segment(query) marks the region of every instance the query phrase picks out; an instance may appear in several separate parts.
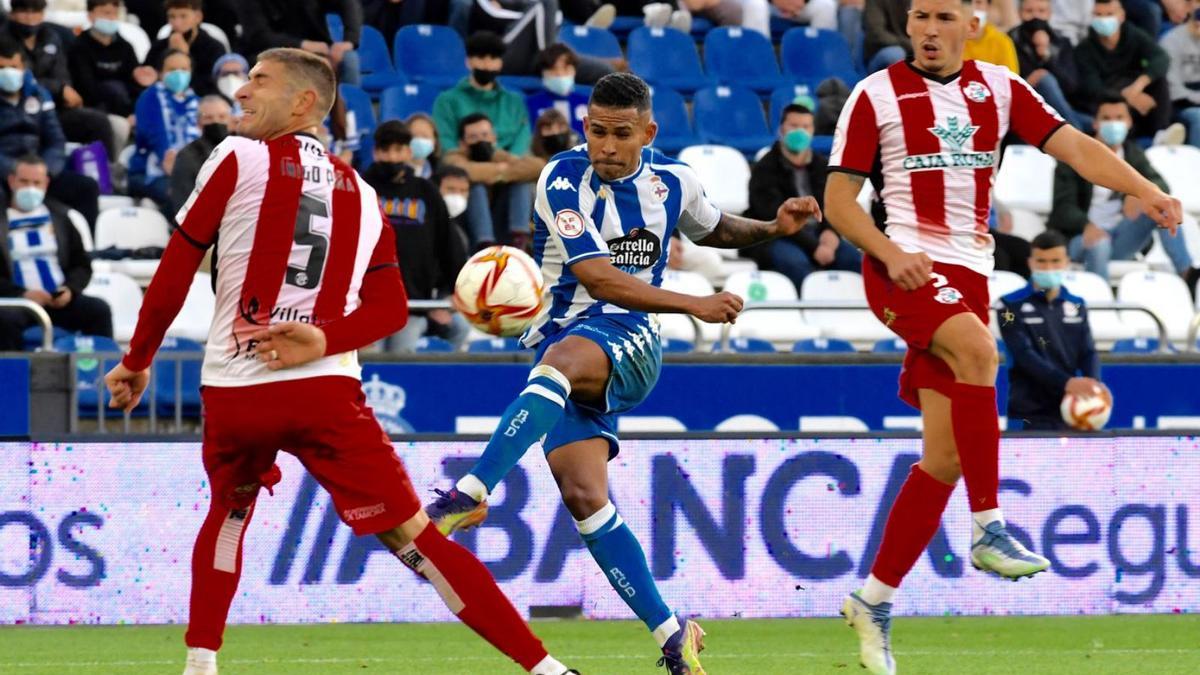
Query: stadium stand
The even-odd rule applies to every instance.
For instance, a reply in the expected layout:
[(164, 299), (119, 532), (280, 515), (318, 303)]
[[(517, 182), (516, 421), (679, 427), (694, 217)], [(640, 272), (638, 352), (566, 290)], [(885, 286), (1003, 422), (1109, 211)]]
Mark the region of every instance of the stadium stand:
[(402, 27), (396, 34), (393, 47), (393, 59), (398, 72), (403, 73), (412, 81), (439, 89), (452, 87), (467, 74), (465, 46), (459, 34), (449, 27), (422, 24)]
[(770, 97), (768, 124), (770, 129), (777, 129), (780, 125), (783, 109), (798, 98), (806, 96), (812, 99), (813, 105), (816, 106), (816, 88), (806, 83), (794, 83), (780, 86), (772, 91)]
[(169, 239), (169, 225), (165, 217), (156, 209), (141, 207), (127, 207), (118, 209), (108, 209), (101, 211), (96, 223), (94, 243), (94, 250), (101, 251), (108, 248), (135, 249), (145, 247), (165, 247)]
[(882, 339), (873, 344), (871, 351), (874, 353), (902, 353), (907, 352), (907, 344), (899, 337)]
[(852, 343), (847, 340), (823, 338), (800, 340), (794, 343), (792, 347), (792, 352), (797, 353), (855, 353), (856, 349)]
[(696, 350), (691, 341), (672, 338), (662, 338), (661, 349), (664, 354), (669, 353), (690, 353)]
[(997, 174), (993, 192), (996, 201), (1011, 209), (1023, 209), (1044, 215), (1049, 213), (1052, 207), (1055, 160), (1032, 146), (1022, 145), (1010, 145), (1004, 152), (1000, 169)]
[(1184, 145), (1178, 146), (1155, 146), (1148, 149), (1146, 155), (1154, 168), (1163, 178), (1171, 189), (1172, 194), (1181, 200), (1185, 213), (1200, 213), (1200, 191), (1187, 188), (1195, 186), (1196, 179), (1200, 174), (1200, 148)]
[[(662, 338), (694, 344), (700, 341), (711, 344), (720, 338), (720, 327), (714, 324), (701, 323), (699, 341), (696, 335), (696, 323), (684, 315), (674, 314), (660, 314), (659, 318)], [(666, 269), (663, 275), (662, 288), (684, 294), (700, 296), (710, 295), (715, 292), (713, 286), (704, 276), (699, 273), (672, 269)]]
[[(789, 346), (800, 340), (820, 337), (820, 330), (816, 327), (806, 323), (800, 310), (750, 310), (742, 315), (732, 329), (732, 336), (757, 338)], [(744, 298), (748, 306), (755, 302), (770, 301), (794, 301), (799, 299), (796, 288), (786, 276), (773, 271), (756, 271), (752, 272), (738, 272), (730, 275), (726, 281), (724, 290), (738, 295)]]
[(432, 115), (434, 101), (439, 93), (437, 88), (427, 85), (421, 85), (413, 83), (408, 83), (389, 87), (382, 91), (380, 98), (380, 120), (407, 119), (411, 114), (419, 112)]
[[(1108, 282), (1096, 274), (1082, 270), (1067, 270), (1063, 277), (1063, 287), (1073, 294), (1081, 298), (1087, 303), (1110, 303), (1115, 300), (1112, 289)], [(1099, 310), (1089, 308), (1088, 313), (1090, 326), (1095, 340), (1104, 347), (1117, 341), (1135, 338), (1138, 334), (1137, 328), (1124, 324), (1116, 311), (1110, 310)]]
[(370, 97), (363, 89), (357, 86), (348, 84), (339, 84), (339, 93), (345, 101), (348, 116), (352, 113), (354, 117), (354, 124), (347, 123), (347, 133), (358, 133), (357, 148), (354, 152), (354, 159), (360, 170), (364, 170), (373, 163), (374, 133), (377, 123), (375, 114)]
[(719, 344), (713, 351), (726, 351), (736, 353), (748, 354), (759, 353), (773, 353), (777, 351), (771, 341), (758, 338), (736, 337), (729, 340), (727, 348)]
[(675, 155), (688, 146), (701, 144), (700, 139), (694, 131), (685, 101), (679, 93), (665, 86), (651, 86), (653, 116), (660, 127), (654, 142), (655, 147), (670, 155)]
[(648, 28), (643, 26), (631, 31), (627, 47), (627, 52), (630, 70), (636, 73), (652, 85), (670, 87), (686, 95), (711, 84), (712, 80), (703, 70), (694, 42), (687, 36), (672, 28)]
[(746, 87), (760, 94), (767, 94), (784, 85), (785, 81), (780, 71), (772, 46), (766, 37), (754, 31), (736, 27), (723, 26), (709, 31), (704, 40), (704, 62), (707, 72), (721, 84)]
[[(895, 335), (868, 310), (807, 310), (803, 312), (804, 322), (820, 330), (822, 337), (834, 338), (867, 345)], [(862, 275), (852, 272), (819, 270), (808, 274), (802, 282), (801, 297), (804, 301), (841, 303), (866, 303)]]
[(472, 353), (500, 353), (515, 352), (519, 351), (523, 348), (518, 338), (512, 337), (506, 338), (492, 337), (490, 338), (470, 341), (467, 345), (467, 352)]
[(358, 50), (362, 75), (361, 87), (377, 99), (380, 92), (389, 87), (404, 83), (405, 79), (394, 66), (384, 37), (378, 30), (368, 25), (363, 25)]
[(840, 33), (830, 30), (824, 30), (807, 27), (795, 27), (784, 33), (780, 53), (780, 60), (784, 75), (796, 82), (818, 82), (831, 77), (841, 78), (851, 88), (859, 79), (849, 47)]
[(199, 416), (201, 405), (200, 393), (201, 371), (201, 361), (203, 354), (203, 345), (197, 341), (168, 335), (163, 341), (159, 351), (183, 358), (164, 359), (153, 372), (154, 382), (154, 405), (159, 416), (168, 417), (175, 415), (177, 402), (181, 416), (191, 418)]
[(679, 159), (689, 165), (697, 174), (709, 200), (723, 210), (732, 213), (742, 213), (749, 207), (748, 189), (750, 174), (750, 167), (743, 154), (734, 148), (718, 145), (694, 145), (686, 148), (679, 153)]
[(420, 338), (417, 342), (415, 349), (416, 353), (449, 353), (455, 351), (453, 346), (449, 341), (437, 337), (427, 336)]
[(735, 148), (751, 158), (762, 148), (774, 142), (775, 136), (767, 126), (759, 96), (744, 87), (720, 85), (699, 90), (695, 94), (693, 110), (697, 133), (705, 143), (723, 145)]
[[(1146, 271), (1123, 275), (1118, 285), (1117, 300), (1146, 307), (1157, 314), (1164, 324), (1170, 341), (1181, 344), (1185, 341), (1192, 314), (1193, 301), (1184, 281), (1176, 274), (1152, 271)], [(1152, 320), (1141, 312), (1121, 311), (1122, 322), (1137, 328), (1141, 336), (1158, 335)]]
[(609, 30), (584, 26), (564, 26), (560, 31), (559, 36), (562, 42), (569, 46), (578, 54), (604, 59), (620, 59), (624, 56), (617, 37)]
[(1138, 353), (1142, 354), (1158, 352), (1160, 347), (1159, 339), (1155, 338), (1140, 337), (1136, 338), (1119, 340), (1113, 344), (1111, 351), (1116, 354)]
[(209, 273), (199, 272), (193, 279), (184, 303), (176, 319), (167, 330), (168, 336), (201, 342), (207, 339), (215, 307), (215, 298), (212, 288), (212, 279)]
[(142, 300), (142, 291), (135, 279), (118, 272), (95, 271), (89, 284), (84, 290), (84, 294), (101, 298), (108, 303), (112, 311), (114, 337), (117, 342), (126, 343), (132, 338)]

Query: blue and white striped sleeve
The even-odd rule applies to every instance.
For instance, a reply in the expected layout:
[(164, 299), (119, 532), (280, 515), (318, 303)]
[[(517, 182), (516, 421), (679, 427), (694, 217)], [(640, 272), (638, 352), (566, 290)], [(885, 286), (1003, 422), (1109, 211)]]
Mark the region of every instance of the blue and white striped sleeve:
[(535, 201), (535, 210), (539, 218), (546, 226), (552, 241), (562, 252), (565, 263), (569, 265), (591, 258), (610, 255), (608, 247), (591, 218), (591, 213), (595, 203), (595, 196), (584, 183), (583, 178), (588, 166), (587, 161), (569, 159), (553, 161), (544, 168), (538, 180)]
[(721, 217), (721, 210), (709, 201), (699, 178), (691, 167), (683, 163), (671, 167), (682, 185), (684, 199), (677, 227), (681, 233), (694, 242), (704, 239), (716, 229)]

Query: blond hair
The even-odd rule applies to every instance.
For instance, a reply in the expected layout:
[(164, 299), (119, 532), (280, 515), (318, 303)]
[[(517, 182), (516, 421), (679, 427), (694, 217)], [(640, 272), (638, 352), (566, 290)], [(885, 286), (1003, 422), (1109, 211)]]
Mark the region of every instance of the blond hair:
[(290, 48), (274, 48), (261, 52), (258, 56), (258, 62), (273, 61), (282, 65), (289, 80), (299, 89), (312, 89), (317, 95), (317, 109), (322, 120), (326, 117), (334, 104), (337, 83), (334, 72), (327, 58), (300, 49)]

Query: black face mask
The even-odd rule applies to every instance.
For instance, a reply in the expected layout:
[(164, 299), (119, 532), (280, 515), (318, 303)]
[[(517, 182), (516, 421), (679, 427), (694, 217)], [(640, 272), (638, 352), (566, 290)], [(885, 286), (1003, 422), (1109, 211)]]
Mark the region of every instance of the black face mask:
[(222, 141), (229, 135), (227, 125), (222, 123), (212, 123), (202, 127), (202, 136), (208, 141), (214, 145), (218, 144)]
[(542, 145), (547, 154), (552, 156), (571, 147), (571, 132), (563, 132), (556, 134), (542, 136)]
[(10, 21), (9, 25), (17, 37), (21, 39), (26, 39), (33, 36), (39, 31), (41, 24), (31, 26), (14, 21)]
[(485, 86), (489, 85), (496, 80), (500, 73), (498, 70), (486, 70), (477, 68), (472, 70), (472, 77), (476, 83)]
[(401, 162), (390, 162), (376, 161), (371, 166), (370, 171), (375, 172), (377, 175), (385, 180), (390, 180), (394, 178), (402, 172), (406, 165)]
[(485, 141), (479, 141), (468, 146), (468, 158), (474, 162), (490, 162), (495, 153), (495, 147), (491, 142)]

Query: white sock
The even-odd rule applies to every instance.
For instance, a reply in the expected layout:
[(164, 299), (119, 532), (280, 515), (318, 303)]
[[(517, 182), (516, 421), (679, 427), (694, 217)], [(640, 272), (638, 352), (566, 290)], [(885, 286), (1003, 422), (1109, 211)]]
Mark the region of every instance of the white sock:
[(198, 648), (188, 647), (188, 657), (189, 661), (199, 664), (216, 664), (217, 651), (204, 648)]
[(529, 671), (533, 675), (563, 675), (568, 669), (566, 666), (548, 654), (537, 664)]
[(467, 495), (479, 502), (487, 501), (488, 495), (487, 487), (478, 478), (471, 474), (466, 474), (455, 484), (458, 491)]
[(877, 605), (882, 602), (892, 602), (893, 597), (897, 589), (882, 582), (873, 575), (869, 575), (866, 580), (863, 587), (859, 592), (859, 596), (867, 603), (873, 605)]
[(999, 521), (1002, 525), (1006, 525), (1001, 508), (996, 508), (977, 512), (973, 512), (972, 516), (974, 523), (982, 529), (992, 522)]
[(680, 624), (673, 612), (672, 615), (665, 621), (652, 631), (654, 637), (660, 649), (664, 646), (670, 637), (680, 630)]

